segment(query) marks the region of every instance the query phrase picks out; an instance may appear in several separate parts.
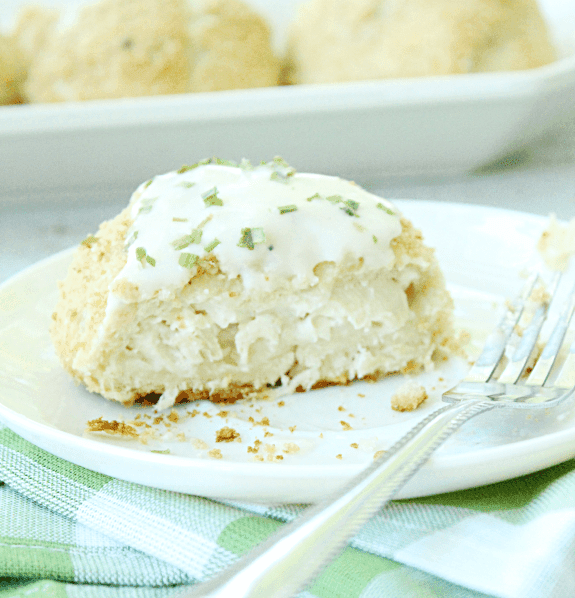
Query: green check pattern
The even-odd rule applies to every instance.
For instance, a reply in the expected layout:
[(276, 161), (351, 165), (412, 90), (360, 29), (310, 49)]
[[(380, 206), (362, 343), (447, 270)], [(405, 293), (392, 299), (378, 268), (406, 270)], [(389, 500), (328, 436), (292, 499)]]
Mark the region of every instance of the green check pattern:
[[(0, 425), (0, 554), (0, 598), (36, 596), (82, 598), (160, 598), (178, 596), (186, 588), (216, 574), (304, 510), (304, 505), (266, 506), (231, 502), (227, 503), (140, 486), (95, 473), (48, 454)], [(428, 498), (394, 502), (380, 511), (300, 598), (538, 598), (564, 598), (575, 595), (575, 461), (570, 461), (545, 471), (490, 486)]]

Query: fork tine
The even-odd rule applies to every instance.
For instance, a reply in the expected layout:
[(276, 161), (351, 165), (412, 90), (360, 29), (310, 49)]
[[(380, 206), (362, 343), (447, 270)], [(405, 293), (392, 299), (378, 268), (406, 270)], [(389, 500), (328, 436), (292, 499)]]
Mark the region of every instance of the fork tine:
[(519, 321), (527, 300), (531, 294), (539, 278), (539, 274), (535, 271), (527, 280), (520, 294), (513, 302), (502, 318), (499, 324), (490, 334), (487, 338), (481, 353), (465, 378), (466, 382), (486, 382), (490, 380), (500, 362), (503, 355), (509, 339), (512, 335), (515, 327)]
[[(516, 334), (516, 343), (512, 343), (509, 352), (509, 360), (504, 370), (498, 378), (498, 382), (506, 384), (513, 384), (517, 382), (523, 373), (537, 343), (541, 329), (548, 315), (551, 301), (555, 294), (561, 278), (561, 272), (556, 272), (553, 277), (548, 287), (547, 291), (550, 299), (541, 303), (536, 310), (529, 323), (522, 332), (520, 337)], [(549, 368), (542, 381), (541, 386), (544, 382), (552, 366), (552, 361)], [(559, 343), (560, 346), (563, 336)], [(538, 384), (534, 381), (534, 385)]]
[[(575, 286), (571, 290), (569, 298), (566, 302), (559, 316), (556, 324), (544, 348), (531, 373), (525, 383), (532, 386), (542, 386), (546, 381), (554, 364), (562, 344), (575, 310)], [(571, 346), (569, 354), (554, 384), (561, 388), (570, 388), (575, 386), (575, 341)]]

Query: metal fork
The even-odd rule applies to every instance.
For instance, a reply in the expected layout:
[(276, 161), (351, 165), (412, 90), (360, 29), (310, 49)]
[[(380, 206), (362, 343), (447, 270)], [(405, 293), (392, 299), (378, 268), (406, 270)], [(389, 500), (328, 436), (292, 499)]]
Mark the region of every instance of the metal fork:
[[(310, 582), (325, 565), (340, 552), (346, 543), (370, 517), (393, 497), (451, 434), (472, 417), (495, 408), (512, 408), (545, 409), (559, 404), (574, 395), (575, 377), (575, 341), (570, 349), (562, 368), (557, 375), (554, 367), (575, 308), (575, 287), (562, 308), (544, 349), (531, 370), (534, 351), (551, 302), (533, 298), (541, 277), (535, 273), (528, 280), (519, 296), (509, 307), (498, 326), (489, 336), (479, 357), (466, 377), (442, 397), (446, 404), (420, 422), (387, 452), (334, 496), (306, 510), (303, 516), (284, 527), (222, 574), (184, 595), (188, 597), (223, 598), (288, 598)], [(526, 305), (531, 305), (533, 314), (528, 324), (520, 329)], [(547, 291), (550, 296), (554, 295), (560, 280), (560, 274), (555, 274)]]

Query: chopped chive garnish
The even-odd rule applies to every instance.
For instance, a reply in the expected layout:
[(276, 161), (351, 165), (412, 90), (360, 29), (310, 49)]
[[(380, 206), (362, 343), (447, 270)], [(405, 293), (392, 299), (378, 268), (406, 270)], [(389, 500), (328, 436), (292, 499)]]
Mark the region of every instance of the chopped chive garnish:
[(372, 236), (374, 243), (377, 243), (378, 241), (377, 237), (374, 235)]
[(353, 200), (347, 200), (344, 202), (345, 206), (341, 208), (345, 213), (351, 216), (355, 216), (358, 217), (357, 210), (359, 206), (359, 203)]
[(161, 454), (169, 454), (171, 453), (170, 449), (166, 449), (164, 450), (151, 450), (152, 453)]
[(327, 199), (327, 200), (334, 204), (343, 201), (343, 197), (340, 195), (332, 195), (325, 198)]
[(283, 214), (296, 211), (298, 209), (296, 205), (294, 204), (289, 204), (291, 205), (287, 205), (278, 207), (280, 214)]
[(147, 254), (145, 258), (147, 263), (154, 267), (155, 267), (156, 263), (156, 260), (150, 256), (148, 255)]
[(137, 248), (136, 249), (136, 257), (138, 261), (141, 261), (145, 259), (146, 257), (146, 251), (143, 247), (139, 247)]
[(199, 164), (194, 164), (192, 165), (183, 165), (177, 172), (177, 174), (182, 174), (191, 170), (197, 167), (198, 165)]
[(179, 257), (178, 261), (179, 265), (185, 268), (191, 269), (198, 262), (199, 256), (195, 254), (187, 253), (182, 252)]
[(277, 165), (288, 168), (291, 166), (280, 156), (275, 156), (273, 159), (273, 163)]
[(217, 187), (213, 187), (213, 188), (203, 193), (201, 196), (204, 201), (205, 206), (208, 207), (214, 205), (223, 206), (223, 201), (219, 198), (217, 194), (218, 192)]
[(265, 234), (263, 230), (263, 228), (253, 228), (251, 230), (253, 242), (255, 244), (265, 243)]
[(177, 186), (183, 187), (188, 189), (193, 187), (194, 185), (195, 187), (195, 183), (190, 181), (181, 181)]
[(356, 229), (361, 232), (364, 232), (366, 230), (365, 227), (356, 222), (353, 223), (353, 224)]
[(214, 248), (221, 243), (217, 238), (204, 247), (205, 252), (208, 253), (212, 251), (213, 251)]
[(276, 171), (274, 171), (270, 176), (270, 180), (277, 182), (284, 183), (284, 184), (289, 182), (289, 180), (288, 176)]
[(252, 228), (242, 228), (240, 240), (238, 243), (238, 246), (247, 248), (253, 251), (254, 245), (252, 234)]
[(133, 244), (136, 240), (138, 236), (138, 231), (134, 231), (130, 237), (126, 242), (126, 246), (129, 246)]
[(172, 244), (175, 250), (181, 250), (185, 248), (192, 243), (191, 235), (185, 235), (173, 241)]
[(228, 160), (221, 159), (216, 157), (212, 159), (212, 162), (214, 162), (218, 165), (236, 167), (239, 165), (236, 162)]
[(172, 220), (175, 222), (188, 222), (188, 219), (186, 218), (182, 218), (174, 217)]
[(273, 244), (272, 246), (271, 244), (268, 248), (269, 251), (272, 251), (274, 248)]
[(144, 188), (146, 188), (150, 186), (152, 184), (153, 180), (154, 179), (152, 179), (148, 180), (144, 185)]
[(201, 242), (202, 233), (203, 231), (199, 228), (197, 228), (192, 231), (190, 235), (191, 241), (191, 243), (198, 244)]
[(381, 203), (377, 203), (376, 206), (378, 208), (386, 212), (390, 215), (395, 215), (395, 213), (389, 208), (385, 206)]
[(93, 235), (90, 235), (84, 239), (81, 243), (81, 245), (87, 246), (90, 247), (92, 243), (94, 243), (98, 241), (98, 238)]
[(153, 197), (155, 198), (146, 198), (142, 199), (140, 208), (138, 214), (145, 213), (149, 213), (151, 210), (155, 201), (159, 198), (157, 197)]
[(307, 201), (312, 201), (312, 200), (321, 198), (320, 194), (319, 193), (315, 193), (315, 194), (307, 198)]

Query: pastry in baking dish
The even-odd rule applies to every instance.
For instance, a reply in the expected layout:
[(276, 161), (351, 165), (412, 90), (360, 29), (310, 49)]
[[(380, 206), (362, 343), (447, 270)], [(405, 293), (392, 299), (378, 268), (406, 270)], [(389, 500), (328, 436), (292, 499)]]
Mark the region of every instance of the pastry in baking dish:
[(320, 83), (404, 77), (411, 77), (525, 69), (541, 66), (555, 60), (555, 51), (550, 41), (546, 25), (535, 0), (354, 0), (309, 0), (302, 4), (290, 30), (285, 78), (290, 83)]
[(140, 96), (258, 87), (278, 84), (279, 63), (271, 48), (269, 27), (261, 17), (240, 0), (100, 0), (82, 7), (74, 20), (61, 18), (56, 27), (53, 18), (47, 21), (40, 47), (38, 43), (30, 44), (30, 32), (34, 33), (33, 40), (38, 41), (38, 24), (47, 11), (29, 10), (23, 13), (17, 31), (23, 47), (32, 45), (30, 66), (25, 91), (30, 102), (52, 102)]
[(433, 367), (434, 359), (445, 355), (452, 336), (452, 302), (433, 251), (423, 243), (421, 234), (391, 203), (337, 177), (297, 173), (280, 159), (253, 167), (247, 161), (237, 165), (214, 159), (155, 177), (137, 188), (127, 208), (79, 245), (61, 289), (51, 328), (55, 348), (66, 370), (91, 391), (128, 405), (140, 400), (157, 401), (160, 408), (196, 398), (225, 403), (270, 392), (306, 391), (322, 386)]

